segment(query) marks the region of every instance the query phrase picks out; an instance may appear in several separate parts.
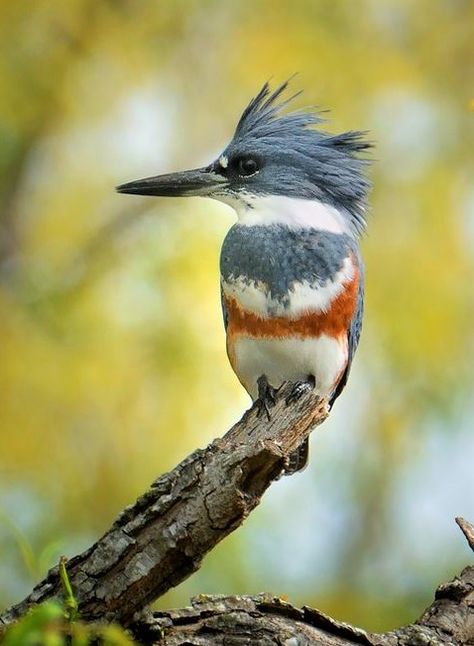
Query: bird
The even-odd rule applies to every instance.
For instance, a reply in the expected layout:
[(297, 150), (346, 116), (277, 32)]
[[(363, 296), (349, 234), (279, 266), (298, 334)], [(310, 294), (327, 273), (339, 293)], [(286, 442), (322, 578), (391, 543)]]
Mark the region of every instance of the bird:
[[(173, 197), (196, 196), (212, 198), (233, 207), (238, 219), (224, 238), (220, 256), (220, 289), (228, 358), (237, 377), (257, 406), (258, 413), (270, 416), (278, 388), (285, 382), (292, 382), (288, 405), (309, 389), (327, 399), (330, 409), (345, 387), (360, 338), (364, 305), (364, 266), (360, 249), (360, 240), (366, 229), (370, 183), (365, 169), (371, 160), (366, 153), (372, 146), (366, 131), (353, 130), (335, 134), (323, 130), (324, 112), (316, 109), (289, 110), (288, 106), (302, 91), (287, 95), (289, 79), (272, 90), (267, 81), (243, 110), (231, 141), (215, 161), (202, 168), (149, 177), (119, 185), (116, 190), (126, 194)], [(307, 438), (288, 458), (284, 471), (288, 475), (301, 470), (307, 465), (309, 453)]]

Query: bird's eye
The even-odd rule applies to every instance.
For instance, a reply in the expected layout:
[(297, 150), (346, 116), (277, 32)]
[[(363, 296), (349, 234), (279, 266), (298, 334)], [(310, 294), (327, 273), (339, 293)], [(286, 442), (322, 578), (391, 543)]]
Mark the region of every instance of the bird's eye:
[(259, 169), (258, 163), (255, 159), (251, 158), (239, 158), (237, 165), (237, 170), (240, 176), (248, 177), (255, 174)]

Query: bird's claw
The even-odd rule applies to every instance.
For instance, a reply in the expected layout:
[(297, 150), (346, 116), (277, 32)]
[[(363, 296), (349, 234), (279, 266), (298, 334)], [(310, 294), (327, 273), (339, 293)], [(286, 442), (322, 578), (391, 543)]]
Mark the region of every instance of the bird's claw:
[(287, 406), (297, 401), (305, 394), (314, 389), (315, 385), (315, 381), (313, 377), (307, 379), (309, 380), (295, 382), (289, 395), (286, 397), (285, 402)]
[(269, 422), (271, 419), (270, 408), (275, 406), (276, 402), (276, 389), (269, 384), (266, 376), (262, 375), (257, 379), (258, 393), (258, 399), (256, 400), (257, 410), (257, 417), (261, 417), (265, 413)]

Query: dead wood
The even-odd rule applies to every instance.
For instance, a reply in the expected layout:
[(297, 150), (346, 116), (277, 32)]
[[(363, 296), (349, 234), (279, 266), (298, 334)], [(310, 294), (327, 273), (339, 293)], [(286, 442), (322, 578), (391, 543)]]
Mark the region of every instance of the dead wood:
[[(185, 579), (200, 567), (203, 557), (222, 539), (241, 525), (252, 510), (258, 505), (265, 490), (281, 473), (286, 459), (327, 416), (327, 404), (311, 392), (307, 392), (297, 401), (287, 406), (285, 400), (291, 390), (291, 385), (281, 387), (269, 421), (266, 415), (258, 416), (255, 405), (221, 439), (217, 439), (206, 448), (197, 450), (171, 471), (158, 478), (134, 504), (124, 509), (108, 531), (89, 549), (68, 561), (67, 568), (72, 587), (76, 594), (81, 618), (85, 620), (119, 621), (123, 626), (129, 624), (134, 614)], [(21, 616), (32, 606), (52, 597), (61, 595), (61, 583), (55, 566), (28, 597), (0, 615), (0, 625), (7, 625)]]
[[(128, 628), (139, 642), (148, 645), (185, 646), (310, 646), (342, 646), (361, 645), (413, 646), (474, 645), (474, 567), (468, 567), (452, 581), (438, 587), (432, 604), (415, 623), (384, 634), (371, 633), (333, 619), (316, 610), (305, 607), (299, 609), (280, 599), (267, 594), (255, 596), (200, 596), (193, 599), (190, 607), (162, 612), (152, 612), (146, 607), (170, 588), (174, 587), (200, 567), (203, 557), (223, 538), (242, 524), (273, 480), (279, 477), (288, 457), (328, 414), (326, 402), (307, 392), (289, 407), (285, 401), (291, 390), (290, 384), (280, 389), (270, 420), (265, 416), (258, 417), (255, 405), (221, 438), (202, 450), (197, 450), (171, 471), (158, 478), (134, 504), (124, 509), (108, 531), (89, 549), (68, 561), (68, 572), (83, 621), (116, 621)], [(31, 607), (52, 597), (63, 596), (57, 568), (53, 568), (28, 597), (0, 614), (0, 631), (25, 614)], [(456, 521), (474, 550), (474, 527), (460, 517)]]

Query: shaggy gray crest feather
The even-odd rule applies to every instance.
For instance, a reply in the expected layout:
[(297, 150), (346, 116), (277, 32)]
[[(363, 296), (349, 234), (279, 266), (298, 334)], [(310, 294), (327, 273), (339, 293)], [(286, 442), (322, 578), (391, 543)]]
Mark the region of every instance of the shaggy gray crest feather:
[(320, 113), (300, 110), (287, 113), (282, 112), (302, 91), (296, 93), (286, 99), (282, 97), (290, 81), (285, 81), (272, 92), (267, 82), (243, 111), (232, 140), (225, 152), (229, 157), (248, 154), (260, 156), (272, 169), (271, 175), (263, 172), (253, 185), (252, 191), (321, 200), (340, 208), (348, 218), (354, 231), (360, 234), (365, 230), (365, 219), (366, 201), (370, 183), (364, 174), (370, 159), (360, 155), (374, 146), (367, 138), (367, 131), (349, 131), (338, 134), (332, 134), (315, 127), (326, 121)]

